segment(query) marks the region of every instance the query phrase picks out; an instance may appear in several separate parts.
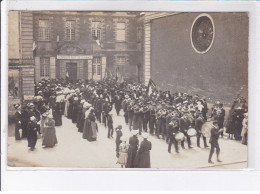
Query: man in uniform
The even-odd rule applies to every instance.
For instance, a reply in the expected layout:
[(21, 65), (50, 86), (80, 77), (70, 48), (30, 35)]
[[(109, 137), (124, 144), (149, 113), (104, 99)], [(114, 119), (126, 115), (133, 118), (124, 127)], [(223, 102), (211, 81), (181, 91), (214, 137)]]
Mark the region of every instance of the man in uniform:
[(211, 145), (211, 147), (209, 155), (208, 162), (211, 164), (213, 164), (212, 159), (211, 161), (214, 151), (215, 147), (216, 148), (217, 160), (218, 162), (222, 162), (221, 161), (219, 158), (220, 149), (218, 141), (219, 135), (223, 130), (224, 129), (220, 129), (220, 131), (218, 127), (218, 122), (215, 120), (214, 119), (212, 123), (211, 134), (210, 141), (209, 141)]
[(204, 119), (203, 114), (204, 113), (200, 112), (198, 118), (196, 118), (195, 123), (195, 129), (197, 132), (197, 147), (200, 147), (200, 140), (201, 136), (202, 136), (204, 144), (204, 146), (205, 148), (209, 146), (207, 145), (206, 140), (206, 136), (205, 138), (202, 134), (201, 128), (202, 130), (202, 126), (204, 123)]
[[(184, 115), (180, 118), (179, 122), (179, 126), (180, 130), (185, 136), (187, 140), (188, 146), (188, 148), (192, 148), (191, 146), (191, 142), (190, 137), (187, 133), (187, 131), (189, 128), (191, 124), (191, 123), (188, 117), (189, 117), (189, 113), (187, 109), (184, 109), (183, 112)], [(181, 141), (181, 145), (183, 149), (185, 149), (184, 145), (184, 141), (185, 140)]]
[(177, 116), (176, 118), (175, 116), (169, 124), (168, 129), (169, 144), (168, 147), (168, 152), (171, 153), (172, 142), (173, 143), (174, 143), (176, 153), (179, 153), (178, 147), (178, 143), (175, 138), (176, 133), (179, 131), (179, 124)]

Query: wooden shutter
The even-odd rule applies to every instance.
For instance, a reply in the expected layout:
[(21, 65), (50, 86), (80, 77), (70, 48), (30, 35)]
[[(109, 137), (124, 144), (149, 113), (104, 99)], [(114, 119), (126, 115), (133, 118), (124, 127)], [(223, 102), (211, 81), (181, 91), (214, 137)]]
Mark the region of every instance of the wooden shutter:
[(35, 76), (36, 82), (40, 81), (41, 80), (40, 73), (40, 57), (35, 57)]
[(102, 69), (101, 67), (102, 71), (102, 80), (104, 78), (106, 70), (106, 56), (103, 56), (102, 59)]

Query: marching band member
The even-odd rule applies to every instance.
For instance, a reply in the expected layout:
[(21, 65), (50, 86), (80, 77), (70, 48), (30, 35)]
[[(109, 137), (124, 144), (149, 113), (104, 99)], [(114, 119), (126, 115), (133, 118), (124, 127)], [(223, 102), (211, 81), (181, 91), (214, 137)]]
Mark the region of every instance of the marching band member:
[[(188, 148), (192, 148), (191, 143), (190, 137), (187, 133), (187, 131), (190, 127), (191, 126), (191, 122), (189, 118), (189, 114), (188, 109), (183, 109), (183, 115), (180, 119), (179, 122), (179, 126), (180, 130), (185, 136), (187, 140), (188, 146)], [(182, 142), (181, 140), (181, 145), (184, 150), (185, 148), (184, 143), (184, 139)]]
[(202, 129), (202, 125), (203, 125), (205, 121), (204, 120), (203, 114), (204, 113), (200, 112), (198, 118), (196, 118), (195, 123), (195, 128), (197, 132), (197, 147), (200, 147), (200, 140), (201, 136), (202, 136), (204, 144), (204, 147), (207, 148), (208, 146), (206, 141), (206, 137), (203, 136), (201, 129)]
[(222, 161), (219, 159), (220, 149), (218, 141), (219, 137), (219, 135), (223, 130), (223, 128), (221, 129), (218, 128), (218, 122), (215, 120), (214, 119), (212, 123), (211, 134), (210, 141), (209, 141), (211, 145), (211, 147), (208, 160), (209, 163), (214, 164), (211, 159), (212, 159), (213, 154), (214, 152), (214, 150), (216, 147), (217, 161), (220, 162)]
[(171, 153), (171, 149), (173, 142), (175, 147), (175, 152), (178, 153), (179, 153), (178, 144), (177, 140), (175, 139), (175, 135), (178, 133), (179, 129), (179, 121), (177, 117), (173, 117), (170, 123), (169, 124), (168, 133), (169, 139), (168, 152)]

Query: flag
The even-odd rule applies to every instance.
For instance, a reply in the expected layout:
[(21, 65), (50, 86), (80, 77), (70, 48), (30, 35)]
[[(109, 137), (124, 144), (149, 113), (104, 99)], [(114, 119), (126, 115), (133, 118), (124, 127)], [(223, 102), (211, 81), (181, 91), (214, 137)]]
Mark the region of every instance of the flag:
[(100, 42), (100, 41), (97, 36), (93, 36), (93, 38), (96, 42), (101, 49), (102, 47), (102, 46)]
[(33, 43), (33, 56), (36, 56), (37, 44), (35, 40)]
[(155, 90), (156, 86), (156, 85), (150, 77), (150, 79), (148, 83), (148, 90), (147, 91), (148, 95), (152, 95), (151, 94), (153, 91), (154, 88)]
[(124, 82), (124, 79), (122, 75), (120, 75), (117, 81), (118, 84), (120, 84)]

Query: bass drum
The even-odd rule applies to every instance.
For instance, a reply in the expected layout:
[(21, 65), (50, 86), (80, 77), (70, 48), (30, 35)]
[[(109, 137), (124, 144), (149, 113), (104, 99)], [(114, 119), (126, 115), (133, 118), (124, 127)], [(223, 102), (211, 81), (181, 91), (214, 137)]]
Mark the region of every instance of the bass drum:
[(196, 136), (197, 133), (195, 129), (194, 128), (190, 128), (189, 130), (188, 128), (187, 134), (191, 137)]
[(212, 123), (209, 121), (205, 122), (202, 126), (201, 131), (203, 136), (207, 138), (210, 138), (211, 134)]
[(175, 138), (177, 141), (181, 141), (185, 140), (185, 136), (184, 135), (182, 132), (178, 132), (175, 136)]

